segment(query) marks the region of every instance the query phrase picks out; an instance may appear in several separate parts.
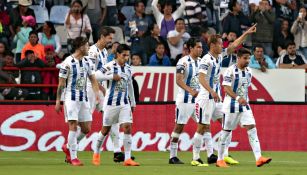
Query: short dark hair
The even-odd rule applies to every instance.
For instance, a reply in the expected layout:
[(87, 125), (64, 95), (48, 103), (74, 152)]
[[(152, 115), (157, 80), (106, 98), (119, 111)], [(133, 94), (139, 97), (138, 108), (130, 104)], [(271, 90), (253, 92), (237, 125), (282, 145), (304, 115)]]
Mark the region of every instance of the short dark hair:
[(212, 35), (209, 37), (207, 42), (210, 49), (210, 45), (212, 44), (216, 44), (220, 38), (221, 40), (222, 38), (222, 36), (217, 34), (213, 34), (215, 35)]
[(286, 49), (290, 46), (294, 45), (295, 46), (296, 45), (294, 41), (289, 41), (285, 44), (286, 48)]
[(25, 57), (26, 57), (31, 54), (34, 54), (34, 51), (32, 50), (26, 50), (25, 53)]
[(45, 22), (49, 28), (51, 28), (50, 34), (52, 35), (56, 34), (56, 31), (54, 25), (51, 21), (47, 21)]
[(163, 45), (165, 47), (163, 43), (162, 42), (158, 42), (155, 47), (156, 48), (161, 45)]
[(209, 29), (208, 27), (203, 27), (201, 28), (200, 29), (200, 34), (207, 33), (208, 33)]
[(74, 0), (71, 2), (71, 6), (72, 6), (76, 3), (78, 3), (82, 8), (83, 6), (83, 4), (81, 0)]
[(134, 7), (136, 7), (140, 4), (138, 3), (143, 3), (145, 6), (145, 3), (141, 0), (135, 0), (134, 5)]
[(125, 51), (130, 51), (130, 47), (128, 45), (124, 44), (120, 44), (117, 48), (116, 52), (120, 54), (124, 52)]
[(253, 51), (256, 51), (256, 48), (260, 48), (264, 49), (264, 47), (262, 45), (258, 44), (256, 44), (253, 49)]
[(108, 26), (103, 26), (105, 27), (101, 27), (99, 31), (99, 36), (103, 35), (105, 37), (111, 34), (115, 34), (115, 30), (112, 28)]
[(233, 11), (233, 7), (235, 7), (237, 3), (237, 0), (230, 0), (228, 4), (228, 9), (231, 11)]
[(178, 21), (183, 21), (184, 23), (184, 19), (182, 18), (178, 18), (175, 20), (175, 24), (177, 24)]
[(14, 53), (10, 52), (12, 51), (8, 51), (4, 53), (4, 57), (9, 56), (14, 57)]
[(240, 57), (244, 55), (244, 54), (248, 54), (251, 55), (251, 53), (249, 49), (245, 48), (240, 48), (237, 53), (237, 56)]
[(88, 41), (86, 37), (78, 37), (74, 39), (72, 43), (72, 47), (74, 51), (85, 45)]
[(194, 48), (196, 45), (196, 43), (200, 42), (200, 40), (196, 38), (190, 38), (186, 43), (188, 49), (190, 50), (190, 48)]
[(35, 35), (38, 37), (38, 33), (36, 31), (32, 30), (29, 34), (29, 39), (30, 37), (30, 36), (34, 34)]

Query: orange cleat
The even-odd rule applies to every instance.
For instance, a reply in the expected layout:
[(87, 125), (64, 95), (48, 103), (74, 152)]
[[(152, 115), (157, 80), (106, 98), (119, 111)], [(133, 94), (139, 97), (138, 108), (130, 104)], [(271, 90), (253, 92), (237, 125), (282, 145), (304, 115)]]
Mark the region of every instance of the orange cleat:
[(272, 158), (268, 158), (264, 157), (261, 156), (256, 162), (256, 166), (259, 167), (264, 166), (262, 165), (267, 164), (271, 162)]
[(96, 153), (94, 153), (93, 156), (92, 160), (92, 164), (98, 166), (100, 165), (100, 154)]
[(62, 146), (62, 150), (65, 154), (66, 155), (65, 162), (67, 163), (71, 163), (71, 158), (69, 149), (68, 149), (66, 144), (63, 144)]
[(128, 159), (124, 161), (123, 165), (126, 166), (140, 166), (140, 164), (139, 163), (134, 161), (135, 160), (129, 159)]
[(227, 168), (229, 167), (224, 160), (217, 160), (216, 165), (216, 167)]
[(83, 163), (77, 158), (72, 160), (71, 161), (71, 165), (74, 166), (83, 166)]

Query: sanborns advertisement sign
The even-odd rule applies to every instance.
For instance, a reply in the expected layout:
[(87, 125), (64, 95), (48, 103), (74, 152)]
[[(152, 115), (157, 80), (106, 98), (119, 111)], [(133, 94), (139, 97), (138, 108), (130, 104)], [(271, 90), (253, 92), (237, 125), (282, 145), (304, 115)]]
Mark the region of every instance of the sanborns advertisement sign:
[[(252, 70), (253, 74), (252, 85), (249, 89), (249, 96), (251, 101), (274, 101), (301, 102), (305, 101), (305, 70), (295, 70), (279, 69), (269, 70), (265, 73), (255, 69)], [(178, 85), (177, 87), (176, 82), (175, 67), (146, 67), (146, 69), (143, 67), (133, 67), (134, 76), (139, 85), (140, 97), (140, 101), (175, 101)], [(222, 69), (222, 73), (226, 70)]]
[[(63, 115), (59, 115), (54, 112), (54, 106), (38, 105), (1, 105), (0, 108), (1, 113), (0, 118), (1, 127), (0, 132), (0, 150), (5, 151), (21, 151), (25, 150), (44, 151), (61, 151), (61, 146), (66, 142), (68, 127), (65, 123)], [(307, 105), (301, 105), (297, 106), (291, 105), (251, 105), (255, 116), (258, 129), (258, 133), (261, 144), (262, 150), (287, 151), (307, 151), (307, 139), (302, 139), (307, 137)], [(165, 151), (169, 149), (169, 145), (170, 135), (174, 125), (175, 109), (175, 105), (138, 105), (134, 113), (133, 134), (133, 140), (132, 149), (135, 151)], [(92, 132), (84, 139), (79, 143), (79, 150), (92, 150), (96, 143), (97, 131), (100, 131), (102, 115), (96, 112), (93, 119)], [(180, 135), (179, 150), (184, 151), (191, 150), (192, 146), (192, 139), (196, 129), (196, 124), (191, 120), (185, 128), (184, 133)], [(242, 129), (237, 129), (233, 134), (233, 138), (231, 144), (232, 150), (251, 150), (247, 138), (246, 131)], [(217, 142), (221, 128), (219, 123), (212, 123), (212, 133), (214, 141), (214, 147), (217, 148)], [(104, 150), (112, 150), (112, 142), (109, 137), (104, 146)], [(297, 128), (300, 128), (300, 132), (297, 132)], [(122, 145), (122, 139), (120, 144)]]

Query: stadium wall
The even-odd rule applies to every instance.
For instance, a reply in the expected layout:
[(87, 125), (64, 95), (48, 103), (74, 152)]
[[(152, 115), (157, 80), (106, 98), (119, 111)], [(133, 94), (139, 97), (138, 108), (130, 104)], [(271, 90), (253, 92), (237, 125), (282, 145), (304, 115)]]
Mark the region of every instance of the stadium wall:
[[(54, 110), (54, 105), (28, 105), (23, 104), (19, 105), (0, 105), (0, 121), (1, 125), (0, 134), (0, 151), (61, 151), (61, 145), (65, 143), (68, 129), (67, 125), (65, 124), (63, 115), (58, 115)], [(299, 104), (295, 105), (287, 104), (251, 104), (255, 116), (262, 149), (268, 151), (307, 151), (307, 104)], [(174, 125), (175, 108), (175, 104), (140, 104), (137, 108), (134, 114), (133, 135), (133, 142), (132, 149), (135, 151), (168, 151), (170, 135)], [(102, 117), (100, 113), (95, 112), (93, 119), (92, 131), (85, 140), (80, 141), (79, 150), (90, 150), (94, 147), (97, 134), (101, 126), (101, 121)], [(180, 137), (179, 149), (183, 151), (191, 150), (192, 146), (192, 139), (197, 125), (191, 120), (185, 128), (185, 132)], [(246, 132), (241, 128), (234, 131), (231, 146), (231, 150), (250, 150)], [(214, 147), (217, 148), (217, 140), (221, 126), (217, 123), (212, 123), (212, 133), (214, 140)], [(112, 143), (109, 137), (104, 146), (104, 150), (112, 150)]]

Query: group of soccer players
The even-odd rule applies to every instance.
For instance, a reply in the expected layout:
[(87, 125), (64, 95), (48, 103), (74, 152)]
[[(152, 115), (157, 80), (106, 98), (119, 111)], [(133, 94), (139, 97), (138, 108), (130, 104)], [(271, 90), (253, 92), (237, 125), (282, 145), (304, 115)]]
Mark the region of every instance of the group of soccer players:
[[(238, 124), (247, 129), (250, 144), (255, 155), (256, 165), (259, 167), (273, 160), (262, 156), (254, 118), (248, 103), (248, 88), (251, 84), (252, 73), (248, 67), (250, 51), (243, 48), (238, 50), (238, 56), (237, 63), (231, 66), (225, 71), (222, 84), (227, 94), (222, 103), (220, 79), (222, 56), (233, 52), (237, 46), (241, 44), (248, 35), (256, 31), (256, 26), (253, 26), (223, 51), (222, 46), (222, 38), (218, 35), (213, 35), (208, 39), (209, 51), (201, 60), (202, 46), (200, 40), (192, 38), (186, 43), (189, 50), (189, 55), (182, 57), (176, 67), (176, 82), (179, 87), (179, 91), (176, 100), (176, 117), (174, 130), (171, 135), (169, 164), (184, 164), (177, 158), (178, 141), (185, 125), (191, 116), (197, 124), (197, 128), (193, 140), (193, 157), (191, 165), (196, 166), (209, 166), (200, 159), (200, 150), (204, 141), (207, 152), (207, 160), (208, 164), (215, 163), (217, 167), (228, 167), (227, 164), (236, 164), (240, 163), (228, 155), (228, 148), (231, 141), (232, 132)], [(60, 66), (59, 81), (55, 110), (59, 113), (61, 109), (61, 98), (63, 102), (65, 118), (68, 123), (69, 129), (67, 143), (62, 146), (67, 162), (74, 166), (80, 166), (84, 164), (77, 158), (78, 143), (91, 131), (92, 114), (96, 108), (103, 113), (103, 125), (98, 134), (96, 146), (94, 150), (92, 161), (93, 165), (100, 165), (100, 158), (101, 148), (109, 132), (114, 145), (114, 161), (119, 162), (123, 161), (125, 166), (140, 166), (131, 155), (131, 125), (133, 121), (132, 113), (136, 105), (133, 91), (131, 67), (127, 63), (130, 57), (130, 51), (128, 46), (124, 44), (118, 46), (114, 60), (107, 64), (107, 52), (106, 48), (112, 41), (115, 31), (109, 27), (101, 27), (99, 41), (90, 47), (86, 38), (78, 37), (73, 42), (74, 53), (67, 57)], [(222, 129), (218, 147), (218, 156), (214, 155), (212, 137), (210, 130), (210, 121), (218, 120), (222, 125)], [(124, 155), (119, 146), (119, 126), (124, 132), (123, 142), (124, 148)]]
[[(248, 66), (251, 53), (248, 49), (243, 48), (238, 50), (237, 55), (238, 56), (237, 63), (231, 66), (225, 71), (222, 84), (224, 87), (226, 95), (222, 103), (220, 79), (222, 59), (225, 55), (233, 52), (244, 40), (248, 35), (256, 31), (256, 25), (254, 25), (224, 50), (223, 51), (222, 40), (219, 35), (211, 35), (208, 40), (209, 52), (201, 60), (202, 46), (200, 40), (192, 38), (188, 40), (186, 44), (189, 50), (189, 55), (185, 56), (178, 61), (176, 68), (176, 82), (179, 87), (179, 91), (176, 100), (176, 112), (175, 126), (171, 136), (169, 164), (184, 164), (177, 156), (178, 141), (185, 125), (191, 116), (197, 124), (197, 128), (193, 140), (193, 157), (191, 163), (192, 166), (206, 166), (215, 162), (217, 167), (229, 167), (228, 164), (238, 164), (239, 162), (228, 155), (228, 148), (231, 141), (232, 132), (238, 124), (247, 129), (248, 136), (256, 161), (256, 165), (259, 167), (270, 162), (273, 159), (262, 156), (259, 142), (255, 125), (255, 120), (248, 102), (248, 88), (251, 84), (252, 75), (251, 70)], [(212, 137), (210, 130), (210, 124), (211, 120), (218, 121), (222, 124), (222, 130), (218, 145), (218, 156), (214, 155)], [(207, 164), (203, 162), (200, 156), (200, 150), (203, 144), (204, 140), (207, 152)]]

